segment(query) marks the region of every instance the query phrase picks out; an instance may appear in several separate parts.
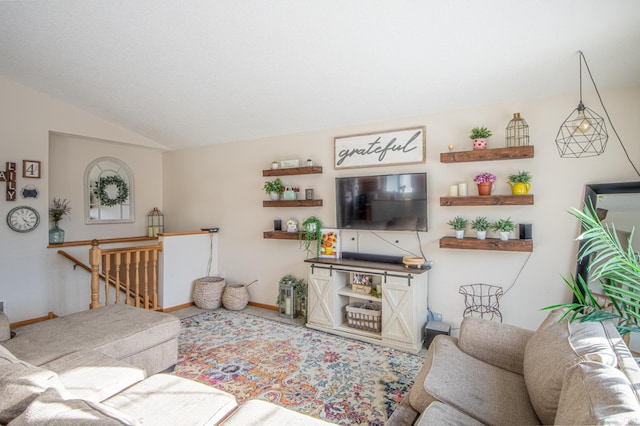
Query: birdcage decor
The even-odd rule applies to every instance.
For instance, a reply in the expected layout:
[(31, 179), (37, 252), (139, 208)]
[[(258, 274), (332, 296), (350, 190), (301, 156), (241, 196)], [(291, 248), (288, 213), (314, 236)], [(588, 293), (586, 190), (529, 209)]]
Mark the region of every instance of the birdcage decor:
[(296, 307), (296, 300), (294, 284), (293, 282), (288, 282), (279, 284), (279, 310), (280, 316), (291, 319), (296, 318), (298, 313)]
[(161, 211), (154, 207), (152, 211), (147, 215), (147, 233), (148, 237), (157, 237), (157, 235), (164, 232), (164, 217)]
[(525, 120), (520, 116), (520, 113), (514, 113), (513, 118), (508, 124), (505, 131), (506, 139), (506, 147), (529, 146), (529, 127)]

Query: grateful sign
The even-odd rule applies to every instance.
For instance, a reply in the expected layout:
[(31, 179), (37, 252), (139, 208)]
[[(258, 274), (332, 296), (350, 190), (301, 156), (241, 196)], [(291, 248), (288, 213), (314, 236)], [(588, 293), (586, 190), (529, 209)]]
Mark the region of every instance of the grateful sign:
[(426, 158), (426, 126), (394, 130), (378, 133), (370, 133), (339, 137), (334, 138), (334, 169), (398, 165), (405, 164), (425, 163)]

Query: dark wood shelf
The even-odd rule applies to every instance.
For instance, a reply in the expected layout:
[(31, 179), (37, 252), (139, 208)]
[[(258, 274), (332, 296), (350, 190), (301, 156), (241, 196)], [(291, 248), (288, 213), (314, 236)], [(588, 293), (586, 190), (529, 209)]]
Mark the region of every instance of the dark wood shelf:
[(493, 206), (516, 205), (534, 205), (534, 194), (527, 194), (525, 195), (502, 195), (480, 196), (452, 196), (440, 197), (440, 206)]
[(502, 148), (465, 151), (442, 153), (440, 155), (440, 162), (445, 163), (470, 162), (479, 161), (504, 160), (532, 158), (534, 157), (534, 146), (531, 145), (525, 146)]
[[(299, 232), (276, 231), (266, 231), (262, 233), (264, 239), (270, 239), (291, 240), (299, 240)], [(304, 233), (302, 238), (304, 239)]]
[(516, 239), (504, 241), (496, 238), (488, 238), (484, 240), (479, 240), (475, 238), (470, 238), (458, 239), (454, 237), (444, 237), (440, 239), (440, 248), (459, 249), (482, 250), (508, 251), (525, 252), (533, 252), (533, 240), (524, 240)]
[(263, 207), (318, 207), (323, 205), (323, 201), (318, 199), (312, 200), (281, 200), (273, 201), (267, 200), (263, 201)]
[(305, 167), (281, 168), (275, 169), (271, 169), (263, 170), (263, 177), (274, 176), (288, 176), (292, 175), (313, 174), (320, 174), (324, 172), (322, 166), (307, 166)]

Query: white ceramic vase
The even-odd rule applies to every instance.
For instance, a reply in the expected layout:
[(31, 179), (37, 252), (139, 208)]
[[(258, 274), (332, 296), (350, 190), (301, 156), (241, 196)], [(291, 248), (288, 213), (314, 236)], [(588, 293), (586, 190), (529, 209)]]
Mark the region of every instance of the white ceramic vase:
[(279, 200), (279, 198), (280, 194), (278, 192), (272, 191), (274, 192), (270, 192), (270, 196), (271, 200), (275, 201)]
[(509, 240), (509, 232), (501, 231), (499, 232), (500, 238), (500, 240), (505, 241)]
[(488, 231), (477, 231), (477, 239), (480, 240), (485, 240), (486, 238), (486, 232)]
[(459, 239), (463, 239), (464, 237), (464, 230), (457, 230), (455, 231), (456, 233), (456, 238)]

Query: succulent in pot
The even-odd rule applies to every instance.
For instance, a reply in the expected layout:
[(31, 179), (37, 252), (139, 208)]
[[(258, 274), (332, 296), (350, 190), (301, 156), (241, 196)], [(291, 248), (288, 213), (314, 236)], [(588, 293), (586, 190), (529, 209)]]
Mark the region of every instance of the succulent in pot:
[(486, 217), (477, 217), (471, 221), (471, 228), (477, 231), (477, 239), (482, 240), (486, 239), (486, 232), (490, 228), (492, 224), (488, 221)]
[(509, 233), (515, 229), (515, 224), (508, 218), (506, 219), (500, 219), (495, 222), (490, 226), (493, 231), (499, 232), (500, 236), (500, 239), (504, 241), (508, 240)]
[(456, 238), (460, 239), (464, 238), (464, 231), (468, 223), (468, 220), (460, 216), (456, 216), (451, 220), (446, 223), (451, 226), (456, 232)]
[(531, 186), (530, 182), (532, 178), (531, 174), (526, 171), (520, 171), (516, 174), (512, 174), (508, 176), (508, 183), (512, 189), (512, 195), (524, 195), (528, 193)]
[(277, 200), (284, 187), (280, 179), (278, 177), (273, 181), (266, 181), (263, 187), (265, 193), (271, 196), (272, 200)]
[(473, 140), (473, 149), (476, 150), (482, 149), (486, 149), (486, 139), (492, 136), (492, 132), (486, 127), (482, 126), (483, 127), (475, 127), (473, 128), (469, 137)]

